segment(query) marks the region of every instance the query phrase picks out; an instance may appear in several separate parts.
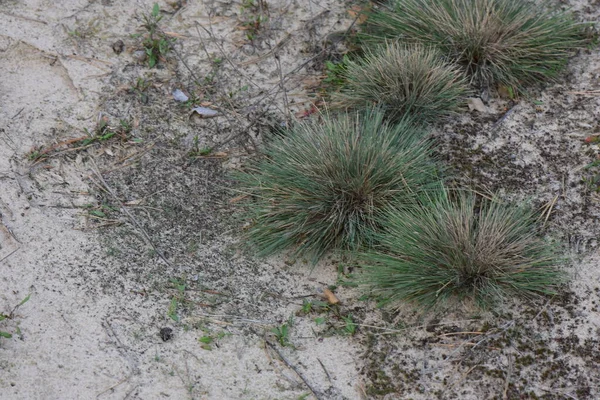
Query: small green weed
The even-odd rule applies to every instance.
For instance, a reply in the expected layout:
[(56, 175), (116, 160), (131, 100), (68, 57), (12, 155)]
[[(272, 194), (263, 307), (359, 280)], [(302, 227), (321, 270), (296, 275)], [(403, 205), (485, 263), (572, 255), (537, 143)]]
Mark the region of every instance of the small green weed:
[[(584, 169), (590, 171), (587, 176), (583, 176), (582, 180), (587, 190), (598, 193), (600, 190), (600, 172), (597, 171), (597, 169), (600, 165), (600, 159), (593, 161), (585, 166)], [(594, 137), (590, 140), (585, 140), (589, 143), (595, 143), (600, 141), (600, 138)]]
[(344, 315), (338, 304), (331, 304), (327, 302), (319, 300), (311, 300), (305, 299), (300, 310), (296, 314), (301, 315), (320, 314), (313, 319), (316, 326), (326, 326), (325, 330), (320, 332), (319, 335), (336, 335), (340, 334), (345, 336), (352, 335), (356, 333), (357, 326), (351, 314)]
[(109, 204), (104, 203), (97, 206), (91, 204), (87, 204), (82, 207), (87, 210), (88, 215), (101, 219), (105, 219), (112, 213), (121, 211), (117, 208)]
[(96, 143), (106, 142), (113, 138), (119, 138), (121, 142), (125, 142), (129, 139), (129, 135), (132, 129), (131, 124), (125, 120), (120, 120), (118, 126), (114, 127), (110, 125), (107, 117), (102, 117), (92, 132), (84, 127), (86, 135), (82, 137), (64, 140), (54, 145), (48, 147), (40, 146), (33, 148), (26, 156), (30, 161), (35, 162), (41, 161), (68, 151), (81, 151), (91, 146)]
[(227, 336), (231, 336), (231, 333), (227, 332), (220, 332), (215, 335), (213, 334), (207, 335), (201, 336), (203, 337), (198, 338), (198, 342), (201, 344), (201, 348), (205, 350), (209, 350), (209, 351), (213, 349), (212, 345), (213, 346), (219, 347), (218, 344), (219, 340)]
[(320, 312), (327, 309), (329, 305), (328, 303), (323, 301), (317, 300), (310, 300), (304, 299), (303, 304), (301, 309), (301, 313), (306, 314), (304, 315), (309, 314), (312, 312)]
[(272, 328), (271, 331), (281, 346), (288, 347), (294, 347), (289, 340), (289, 329), (293, 326), (294, 322), (294, 317), (292, 313), (288, 319), (288, 321), (279, 326)]
[(94, 132), (90, 132), (86, 127), (84, 130), (88, 137), (79, 141), (74, 143), (74, 145), (85, 147), (97, 142), (104, 142), (116, 136), (120, 138), (122, 142), (127, 141), (132, 128), (131, 124), (125, 120), (120, 120), (118, 126), (112, 128), (109, 124), (108, 118), (105, 117), (100, 120), (95, 129)]
[(171, 278), (170, 281), (175, 288), (176, 288), (177, 292), (172, 298), (168, 309), (167, 314), (172, 320), (176, 322), (180, 322), (180, 317), (177, 312), (179, 305), (185, 302), (185, 295), (186, 285), (184, 281), (175, 278)]
[(322, 81), (325, 85), (327, 89), (331, 90), (335, 90), (343, 86), (346, 81), (346, 77), (345, 76), (350, 59), (348, 55), (344, 55), (342, 59), (337, 62), (329, 61), (325, 61), (325, 72), (326, 76)]
[(167, 37), (160, 29), (159, 24), (162, 19), (162, 15), (160, 15), (160, 10), (159, 5), (155, 3), (150, 13), (142, 15), (143, 23), (142, 27), (146, 29), (147, 33), (143, 41), (143, 46), (147, 56), (148, 67), (152, 68), (158, 64), (159, 60), (165, 59), (172, 46), (175, 39)]
[(149, 100), (149, 98), (147, 92), (148, 88), (151, 86), (151, 82), (148, 81), (140, 77), (138, 77), (134, 85), (132, 85), (130, 90), (134, 93), (138, 95), (139, 99), (142, 104), (147, 104)]
[(344, 326), (342, 331), (344, 335), (348, 335), (350, 336), (355, 334), (357, 326), (353, 319), (351, 315), (350, 314), (346, 316), (341, 316), (341, 318), (344, 322)]
[(254, 41), (261, 30), (268, 20), (268, 3), (264, 0), (243, 0), (240, 10), (241, 17), (240, 26), (246, 32), (246, 37), (250, 42)]
[(213, 149), (212, 147), (200, 147), (199, 142), (199, 136), (197, 135), (194, 137), (192, 149), (188, 153), (188, 157), (192, 158), (203, 157), (210, 155), (212, 153)]
[(280, 345), (285, 347), (287, 346), (291, 346), (291, 344), (289, 340), (289, 325), (285, 323), (277, 327), (272, 328), (271, 332), (274, 334), (277, 340), (280, 344)]
[[(0, 322), (7, 320), (11, 320), (15, 318), (15, 312), (22, 306), (30, 299), (31, 295), (28, 295), (19, 303), (7, 314), (0, 314)], [(8, 339), (12, 338), (14, 335), (9, 332), (0, 330), (0, 337)], [(19, 336), (21, 336), (21, 331), (18, 325), (15, 333)]]

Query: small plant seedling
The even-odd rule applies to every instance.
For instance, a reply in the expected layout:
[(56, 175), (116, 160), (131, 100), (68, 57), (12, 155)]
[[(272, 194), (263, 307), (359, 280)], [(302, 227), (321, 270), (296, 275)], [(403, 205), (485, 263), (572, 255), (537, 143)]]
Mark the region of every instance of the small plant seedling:
[(300, 312), (300, 313), (305, 314), (309, 314), (312, 312), (320, 313), (329, 310), (329, 303), (319, 300), (312, 300), (304, 299)]
[(201, 343), (201, 347), (205, 350), (212, 350), (211, 343), (215, 340), (210, 336), (203, 336), (197, 340)]
[(241, 18), (241, 29), (246, 30), (246, 37), (250, 42), (254, 41), (262, 28), (268, 20), (267, 11), (268, 13), (268, 6), (266, 0), (243, 0), (240, 10)]
[(329, 60), (325, 62), (325, 71), (326, 77), (323, 79), (323, 83), (326, 84), (327, 88), (334, 90), (344, 85), (345, 81), (346, 81), (345, 76), (350, 59), (348, 55), (344, 55), (342, 59), (337, 62), (329, 61)]
[(280, 344), (280, 345), (285, 347), (287, 346), (291, 346), (291, 344), (289, 340), (289, 327), (287, 323), (285, 323), (277, 327), (272, 328), (271, 332), (274, 334), (277, 340)]
[(215, 334), (210, 333), (205, 329), (206, 334), (197, 339), (200, 344), (201, 348), (205, 350), (212, 350), (213, 346), (219, 347), (218, 343), (222, 339), (227, 336), (231, 335), (231, 333), (223, 331), (219, 332)]
[(148, 94), (146, 93), (148, 88), (151, 86), (151, 83), (140, 77), (136, 80), (136, 84), (131, 86), (131, 91), (138, 95), (142, 104), (147, 104), (149, 100)]
[[(17, 309), (24, 305), (30, 299), (31, 295), (29, 294), (19, 303), (7, 314), (0, 314), (0, 322), (4, 321), (5, 320), (11, 320), (15, 318), (15, 313)], [(8, 339), (12, 338), (14, 336), (9, 332), (0, 330), (0, 337), (2, 337)], [(22, 336), (21, 333), (20, 327), (17, 326), (16, 331), (17, 336)]]
[(151, 13), (142, 15), (143, 23), (143, 28), (147, 30), (147, 34), (143, 42), (143, 46), (146, 53), (149, 68), (156, 66), (161, 58), (165, 58), (172, 47), (174, 39), (168, 37), (159, 29), (159, 23), (162, 19), (162, 15), (160, 15), (160, 9), (158, 3), (154, 3)]
[[(587, 189), (594, 192), (600, 192), (600, 173), (596, 172), (592, 172), (590, 176), (583, 177), (582, 181)], [(589, 170), (596, 169), (600, 164), (600, 159), (591, 162), (584, 167), (585, 170)], [(591, 143), (596, 143), (599, 141), (597, 137), (590, 137), (594, 140), (587, 140), (591, 138), (586, 138), (586, 142)]]
[(294, 347), (289, 340), (289, 328), (294, 325), (294, 314), (291, 314), (289, 317), (287, 322), (277, 327), (272, 328), (271, 331), (275, 336), (280, 345), (285, 346)]
[(179, 303), (176, 297), (173, 297), (171, 301), (168, 309), (167, 314), (173, 321), (178, 322), (180, 321), (180, 317), (177, 314), (177, 308)]
[(305, 299), (304, 301), (303, 299), (302, 312), (306, 314), (310, 313), (313, 307), (313, 303), (310, 301)]
[(170, 281), (175, 287), (177, 290), (177, 294), (173, 296), (169, 305), (168, 309), (167, 314), (173, 321), (178, 322), (180, 321), (180, 317), (177, 313), (177, 309), (180, 303), (185, 302), (185, 291), (186, 287), (185, 282), (179, 280), (175, 278), (171, 278)]
[(351, 336), (355, 334), (357, 326), (353, 319), (351, 315), (347, 315), (349, 316), (343, 316), (341, 317), (344, 322), (344, 326), (343, 330), (343, 334)]
[(33, 148), (28, 152), (26, 156), (29, 161), (34, 162), (48, 157), (48, 156), (45, 152), (43, 146), (39, 146)]

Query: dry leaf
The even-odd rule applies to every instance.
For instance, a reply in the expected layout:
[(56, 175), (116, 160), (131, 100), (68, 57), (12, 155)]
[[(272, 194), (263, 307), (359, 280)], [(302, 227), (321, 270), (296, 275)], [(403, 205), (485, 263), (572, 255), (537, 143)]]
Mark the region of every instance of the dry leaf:
[(357, 18), (357, 24), (362, 24), (367, 20), (368, 16), (368, 12), (370, 11), (371, 7), (370, 5), (363, 7), (359, 5), (354, 5), (347, 11), (351, 18)]
[(164, 34), (170, 37), (181, 38), (187, 38), (187, 36), (175, 32), (171, 32), (165, 31)]
[(325, 297), (328, 302), (333, 305), (336, 304), (338, 304), (340, 302), (333, 292), (327, 288), (326, 287), (323, 291), (323, 297)]
[(131, 206), (135, 206), (141, 204), (143, 201), (143, 199), (137, 199), (135, 200), (129, 201), (124, 203), (124, 205)]

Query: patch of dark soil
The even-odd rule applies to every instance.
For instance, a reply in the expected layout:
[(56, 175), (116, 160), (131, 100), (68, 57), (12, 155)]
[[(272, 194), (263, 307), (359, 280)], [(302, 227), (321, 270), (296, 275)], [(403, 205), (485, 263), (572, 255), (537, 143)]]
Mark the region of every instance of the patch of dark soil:
[(547, 227), (553, 236), (573, 245), (576, 251), (592, 250), (597, 247), (597, 238), (600, 234), (600, 208), (594, 182), (599, 172), (598, 168), (585, 168), (598, 158), (598, 146), (588, 144), (583, 140), (597, 131), (598, 104), (593, 97), (569, 94), (569, 87), (562, 86), (542, 93), (539, 97), (544, 105), (544, 111), (538, 111), (533, 100), (522, 99), (504, 120), (504, 112), (495, 115), (493, 120), (476, 115), (465, 115), (461, 119), (446, 125), (435, 136), (440, 157), (449, 166), (452, 179), (462, 186), (473, 187), (487, 194), (495, 193), (508, 200), (530, 201), (534, 207), (542, 208), (552, 203), (552, 210), (547, 219)]

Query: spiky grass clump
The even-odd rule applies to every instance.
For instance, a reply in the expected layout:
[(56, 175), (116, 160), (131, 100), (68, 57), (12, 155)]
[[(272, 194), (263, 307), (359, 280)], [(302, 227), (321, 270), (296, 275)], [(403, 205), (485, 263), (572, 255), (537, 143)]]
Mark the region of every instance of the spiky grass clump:
[(430, 122), (456, 110), (468, 91), (464, 75), (458, 68), (445, 62), (436, 50), (418, 45), (406, 45), (395, 42), (387, 42), (385, 46), (380, 46), (371, 51), (367, 49), (364, 58), (353, 61), (347, 61), (347, 66), (345, 71), (346, 85), (342, 91), (333, 95), (333, 101), (344, 108), (359, 108), (367, 105), (378, 104), (385, 110), (389, 118), (396, 119), (408, 115), (421, 122)]
[(485, 309), (498, 301), (515, 296), (525, 297), (543, 294), (552, 294), (561, 280), (561, 275), (556, 267), (559, 261), (551, 246), (539, 236), (539, 224), (535, 213), (525, 206), (512, 206), (485, 199), (479, 201), (471, 194), (458, 194), (453, 201), (444, 190), (427, 205), (408, 211), (393, 211), (389, 216), (386, 232), (378, 235), (379, 249), (362, 254), (365, 282), (386, 302), (395, 303), (402, 301), (412, 302), (424, 308), (430, 308), (446, 303), (450, 300), (471, 300)]
[(385, 123), (381, 112), (370, 111), (360, 114), (343, 114), (337, 117), (323, 116), (323, 122), (307, 122), (294, 125), (284, 138), (276, 139), (267, 145), (264, 158), (237, 177), (242, 191), (253, 195), (247, 205), (252, 223), (246, 235), (255, 245), (263, 256), (287, 249), (295, 249), (297, 255), (307, 256), (316, 261), (328, 251), (336, 249), (356, 249), (366, 243), (369, 232), (380, 229), (377, 223), (382, 209), (398, 209), (413, 202), (422, 190), (437, 181), (436, 169), (430, 158), (430, 150), (423, 138), (424, 134), (405, 119), (394, 126)]
[(500, 84), (520, 89), (525, 85), (553, 79), (566, 64), (573, 51), (584, 44), (582, 25), (574, 22), (570, 14), (549, 10), (529, 0), (393, 0), (390, 9), (385, 8), (374, 11), (369, 19), (366, 39), (399, 38), (404, 41), (422, 43), (433, 46), (465, 68), (478, 85)]

